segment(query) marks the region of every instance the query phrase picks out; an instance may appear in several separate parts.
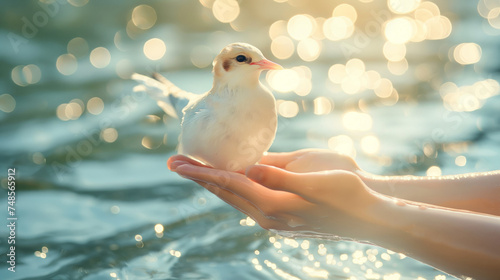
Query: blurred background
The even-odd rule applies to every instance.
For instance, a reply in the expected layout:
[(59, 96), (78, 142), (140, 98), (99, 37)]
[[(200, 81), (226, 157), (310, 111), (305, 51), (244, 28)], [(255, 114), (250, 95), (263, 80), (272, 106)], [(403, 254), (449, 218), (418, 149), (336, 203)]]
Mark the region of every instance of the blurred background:
[(377, 174), (394, 175), (433, 175), (500, 170), (500, 105), (498, 76), (500, 68), (500, 1), (348, 0), (344, 1), (268, 0), (167, 0), (157, 1), (33, 0), (29, 1), (3, 1), (0, 5), (0, 100), (1, 214), (7, 225), (7, 168), (16, 168), (16, 273), (8, 272), (6, 263), (8, 227), (1, 226), (0, 279), (236, 279), (397, 279), (439, 280), (455, 278), (397, 252), (356, 242), (289, 239), (268, 232), (197, 185), (168, 171), (165, 160), (175, 153), (179, 131), (178, 120), (169, 118), (144, 94), (133, 92), (134, 82), (129, 80), (130, 74), (160, 72), (183, 89), (197, 93), (208, 91), (212, 84), (211, 61), (228, 42), (244, 41), (259, 47), (268, 58), (282, 64), (288, 70), (264, 73), (262, 82), (272, 88), (278, 101), (279, 129), (271, 151), (289, 151), (309, 147), (330, 149), (352, 155), (364, 169)]

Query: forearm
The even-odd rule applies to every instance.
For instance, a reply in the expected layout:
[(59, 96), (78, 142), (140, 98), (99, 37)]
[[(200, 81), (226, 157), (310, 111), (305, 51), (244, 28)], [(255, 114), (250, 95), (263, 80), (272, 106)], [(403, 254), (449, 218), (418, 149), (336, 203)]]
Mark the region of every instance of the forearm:
[(388, 199), (387, 205), (378, 213), (383, 213), (379, 221), (388, 232), (377, 240), (372, 240), (376, 244), (405, 254), (453, 275), (458, 276), (464, 275), (476, 279), (497, 279), (500, 274), (500, 242), (499, 238), (500, 230), (500, 217), (433, 208), (426, 208), (412, 205), (396, 204)]
[(383, 176), (373, 175), (363, 171), (359, 171), (358, 174), (366, 185), (377, 192), (394, 197), (436, 205), (444, 207), (455, 208), (496, 215), (500, 215), (500, 172), (496, 171), (492, 172), (476, 173), (435, 177), (401, 176)]

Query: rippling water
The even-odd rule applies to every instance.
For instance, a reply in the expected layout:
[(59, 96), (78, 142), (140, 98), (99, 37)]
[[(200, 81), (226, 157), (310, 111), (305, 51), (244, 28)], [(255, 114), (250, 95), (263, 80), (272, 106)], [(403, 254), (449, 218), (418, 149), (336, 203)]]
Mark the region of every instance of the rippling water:
[[(0, 148), (3, 192), (0, 202), (5, 224), (7, 216), (6, 168), (16, 168), (16, 273), (7, 270), (7, 227), (2, 225), (0, 279), (237, 279), (276, 279), (449, 279), (453, 278), (422, 263), (382, 248), (356, 242), (288, 239), (260, 229), (244, 216), (197, 185), (166, 170), (166, 159), (175, 153), (179, 129), (177, 120), (166, 117), (151, 99), (132, 90), (135, 83), (125, 78), (133, 71), (144, 73), (160, 71), (181, 87), (200, 94), (211, 86), (210, 62), (218, 50), (228, 42), (244, 40), (257, 45), (272, 59), (267, 31), (271, 23), (301, 13), (309, 13), (316, 17), (330, 17), (333, 5), (320, 2), (317, 7), (304, 5), (302, 1), (290, 1), (293, 5), (268, 1), (241, 2), (241, 33), (215, 20), (211, 11), (200, 4), (211, 1), (89, 1), (58, 1), (47, 11), (37, 1), (1, 3), (0, 78)], [(312, 73), (312, 90), (306, 97), (290, 93), (276, 93), (277, 99), (297, 102), (299, 110), (293, 118), (280, 117), (278, 135), (271, 151), (287, 151), (310, 147), (342, 149), (353, 152), (362, 167), (377, 174), (406, 174), (425, 175), (427, 171), (451, 174), (500, 169), (500, 99), (498, 94), (486, 99), (472, 99), (468, 112), (461, 112), (443, 100), (446, 81), (463, 88), (488, 79), (493, 86), (498, 78), (497, 51), (500, 43), (497, 32), (476, 12), (476, 3), (457, 3), (452, 7), (438, 1), (443, 13), (453, 19), (453, 33), (445, 40), (408, 44), (408, 74), (400, 76), (388, 73), (382, 52), (383, 34), (371, 39), (376, 48), (367, 47), (349, 57), (342, 56), (337, 43), (324, 41), (322, 55), (315, 61), (305, 62), (295, 56), (281, 62), (287, 67), (306, 65)], [(330, 66), (356, 57), (363, 59), (367, 71), (374, 70), (391, 80), (400, 95), (397, 103), (382, 100), (368, 90), (349, 96), (327, 78)], [(454, 46), (464, 42), (475, 42), (481, 46), (482, 58), (476, 65), (463, 66), (448, 61)], [(156, 11), (157, 21), (149, 28), (130, 27), (132, 10), (140, 4), (150, 5)], [(366, 130), (353, 130), (345, 120), (345, 113), (352, 110), (367, 114), (372, 125)], [(151, 38), (159, 38), (167, 45), (164, 56), (155, 62), (147, 57), (159, 55), (144, 49), (144, 43)], [(314, 114), (316, 97), (325, 97), (335, 106), (325, 114)], [(381, 146), (373, 151), (361, 144), (365, 136), (375, 136)], [(354, 3), (360, 17), (367, 14), (374, 5)], [(350, 139), (353, 147), (334, 144), (339, 139)], [(83, 41), (69, 42), (79, 36)], [(104, 47), (94, 56), (92, 51)], [(95, 104), (88, 101), (99, 96)]]

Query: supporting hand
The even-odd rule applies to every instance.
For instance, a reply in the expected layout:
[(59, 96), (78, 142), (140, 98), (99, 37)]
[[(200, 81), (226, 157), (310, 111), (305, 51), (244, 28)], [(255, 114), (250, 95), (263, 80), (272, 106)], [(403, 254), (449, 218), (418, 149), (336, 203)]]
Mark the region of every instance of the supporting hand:
[[(497, 241), (500, 230), (500, 220), (498, 216), (484, 215), (402, 200), (380, 194), (367, 187), (363, 181), (357, 165), (349, 157), (317, 150), (303, 150), (295, 152), (280, 154), (269, 154), (262, 159), (262, 164), (249, 167), (245, 174), (212, 169), (184, 156), (176, 155), (169, 159), (168, 165), (171, 170), (198, 183), (237, 209), (251, 217), (265, 229), (277, 230), (280, 234), (290, 236), (332, 238), (339, 236), (368, 241), (395, 251), (399, 251), (457, 276), (470, 276), (480, 279), (497, 279), (500, 272), (498, 265), (500, 261), (500, 245)], [(401, 186), (407, 197), (418, 197), (411, 192), (430, 184), (435, 187), (430, 194), (442, 193), (444, 197), (454, 194), (456, 189), (469, 191), (473, 185), (479, 197), (486, 199), (484, 194), (497, 193), (499, 172), (478, 175), (474, 174), (455, 178), (444, 178), (445, 183), (439, 178), (363, 178), (374, 188), (395, 180), (397, 186)]]
[[(277, 230), (282, 234), (291, 234), (295, 236), (333, 238), (340, 236), (366, 240), (380, 233), (382, 226), (381, 222), (382, 218), (377, 215), (383, 207), (385, 200), (380, 196), (371, 191), (355, 174), (344, 170), (298, 173), (292, 172), (272, 166), (264, 165), (256, 165), (247, 169), (246, 176), (242, 174), (214, 169), (204, 166), (186, 157), (177, 155), (171, 158), (168, 163), (170, 169), (185, 177), (193, 180), (218, 196), (223, 200), (251, 217), (263, 228)], [(272, 154), (265, 157), (262, 162), (270, 163), (303, 172), (318, 169), (312, 164), (314, 160), (325, 156), (311, 151), (278, 155)]]

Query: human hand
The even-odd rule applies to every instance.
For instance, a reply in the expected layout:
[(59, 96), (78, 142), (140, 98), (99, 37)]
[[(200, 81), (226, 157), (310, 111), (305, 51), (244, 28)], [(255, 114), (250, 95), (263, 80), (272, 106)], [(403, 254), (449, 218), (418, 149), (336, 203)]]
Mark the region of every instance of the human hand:
[[(263, 228), (277, 231), (281, 234), (291, 236), (333, 238), (339, 236), (363, 240), (372, 240), (374, 235), (380, 235), (382, 217), (380, 213), (385, 200), (379, 195), (370, 190), (354, 173), (342, 170), (300, 173), (291, 172), (274, 166), (262, 165), (251, 166), (246, 171), (246, 176), (238, 173), (210, 168), (184, 156), (177, 155), (170, 158), (168, 162), (169, 169), (201, 185), (235, 208), (251, 217)], [(312, 165), (303, 165), (296, 163), (296, 166), (312, 168)], [(270, 159), (279, 159), (272, 155)], [(284, 159), (282, 163), (288, 162)]]
[(323, 149), (303, 149), (292, 152), (278, 153), (268, 153), (261, 158), (260, 162), (261, 164), (270, 165), (293, 172), (300, 173), (313, 172), (329, 170), (343, 170), (353, 172), (359, 171), (360, 169), (354, 159), (347, 155), (336, 153), (332, 151)]
[[(498, 217), (439, 207), (392, 198), (371, 190), (363, 182), (359, 176), (344, 170), (335, 170), (315, 172), (304, 172), (308, 169), (314, 169), (314, 164), (307, 164), (307, 157), (290, 157), (272, 154), (262, 161), (277, 166), (257, 165), (247, 168), (246, 175), (238, 173), (213, 169), (181, 155), (172, 156), (168, 162), (169, 168), (182, 176), (195, 181), (237, 209), (251, 217), (263, 228), (276, 231), (282, 235), (294, 237), (337, 239), (338, 236), (370, 242), (394, 251), (399, 251), (454, 275), (471, 276), (480, 279), (495, 279), (498, 275), (499, 251), (497, 239), (500, 228)], [(497, 186), (496, 174), (484, 174), (485, 178), (467, 177), (461, 181), (469, 179), (476, 188), (478, 181), (491, 187)], [(297, 170), (305, 173), (292, 172), (278, 167), (293, 169), (292, 161), (298, 166)], [(322, 165), (317, 165), (321, 171)]]

